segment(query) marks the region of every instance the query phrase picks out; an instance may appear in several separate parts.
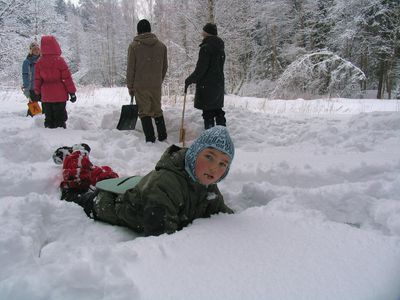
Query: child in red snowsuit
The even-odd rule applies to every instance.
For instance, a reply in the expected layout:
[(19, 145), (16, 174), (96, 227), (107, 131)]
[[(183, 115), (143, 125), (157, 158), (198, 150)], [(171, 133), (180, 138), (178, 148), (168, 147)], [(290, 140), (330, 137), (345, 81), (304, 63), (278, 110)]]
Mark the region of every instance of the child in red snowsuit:
[(63, 164), (63, 179), (60, 184), (61, 196), (61, 200), (77, 202), (81, 198), (88, 192), (92, 195), (92, 191), (97, 182), (106, 179), (115, 178), (119, 175), (113, 171), (111, 167), (107, 166), (97, 166), (92, 163), (89, 158), (90, 148), (87, 144), (77, 144), (70, 147), (61, 147), (56, 150), (53, 155), (53, 159), (56, 164)]
[(76, 88), (69, 69), (65, 61), (61, 56), (62, 51), (59, 44), (54, 36), (43, 36), (41, 39), (41, 57), (35, 65), (34, 88), (35, 95), (41, 95), (43, 110), (45, 114), (45, 120), (44, 124), (46, 128), (54, 128), (61, 127), (66, 128), (66, 122), (68, 118), (66, 108), (66, 104), (69, 94), (71, 103), (76, 102)]

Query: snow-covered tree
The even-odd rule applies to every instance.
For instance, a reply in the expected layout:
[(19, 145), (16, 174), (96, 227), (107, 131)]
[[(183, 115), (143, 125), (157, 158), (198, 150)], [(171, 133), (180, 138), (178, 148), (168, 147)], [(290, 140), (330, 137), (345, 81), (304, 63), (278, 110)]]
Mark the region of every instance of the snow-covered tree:
[(81, 65), (79, 74), (79, 83), (84, 84), (94, 83), (106, 86), (120, 85), (124, 85), (126, 72), (126, 62), (128, 45), (132, 40), (135, 31), (137, 18), (136, 5), (136, 1), (121, 1), (121, 2), (110, 0), (80, 0), (80, 5), (78, 11), (80, 15), (83, 28), (83, 36), (80, 57)]
[(271, 94), (271, 98), (279, 97), (284, 99), (289, 98), (305, 97), (311, 95), (323, 95), (349, 97), (352, 95), (359, 94), (361, 90), (361, 83), (366, 79), (365, 75), (360, 69), (350, 62), (329, 51), (322, 51), (305, 55), (292, 63), (289, 66), (278, 80), (275, 88)]
[[(0, 74), (2, 74), (0, 79), (7, 82), (14, 81), (14, 83), (20, 81), (16, 71), (17, 67), (16, 61), (22, 59), (24, 52), (26, 56), (27, 41), (30, 37), (28, 30), (30, 20), (26, 18), (26, 11), (30, 11), (31, 5), (31, 0), (26, 1), (24, 0), (0, 0), (0, 42), (2, 46), (0, 49)], [(21, 57), (16, 56), (16, 52)]]
[(400, 2), (395, 0), (375, 0), (361, 11), (363, 18), (359, 20), (360, 34), (357, 38), (368, 45), (370, 62), (374, 70), (373, 76), (378, 80), (377, 89), (377, 99), (383, 98), (385, 88), (390, 99), (391, 97), (391, 92), (394, 80), (394, 73), (395, 65), (400, 54), (398, 50), (400, 47)]
[(166, 78), (164, 82), (165, 92), (164, 94), (170, 95), (171, 94), (179, 95), (183, 93), (184, 80), (190, 73), (193, 61), (196, 58), (190, 59), (189, 54), (191, 48), (194, 54), (194, 48), (192, 45), (192, 35), (189, 36), (189, 31), (188, 27), (191, 26), (188, 17), (188, 0), (178, 0), (172, 2), (168, 0), (161, 0), (157, 2), (154, 11), (154, 32), (163, 43), (165, 43), (168, 49), (168, 70)]
[(219, 36), (224, 40), (225, 44), (226, 59), (225, 64), (226, 92), (231, 93), (236, 93), (242, 88), (243, 84), (247, 81), (250, 71), (251, 62), (253, 54), (252, 35), (255, 28), (254, 18), (255, 13), (251, 6), (256, 4), (248, 0), (237, 0), (229, 1), (221, 0), (217, 2), (215, 17), (218, 28)]
[(55, 5), (55, 12), (60, 15), (64, 17), (65, 20), (67, 20), (67, 4), (63, 1), (65, 0), (56, 0)]
[(391, 87), (394, 83), (393, 72), (399, 53), (399, 34), (400, 12), (399, 8), (400, 4), (398, 0), (335, 0), (335, 4), (331, 10), (330, 15), (334, 22), (328, 41), (331, 50), (357, 65), (363, 70), (367, 77), (367, 80), (364, 85), (364, 89), (378, 89), (377, 97), (382, 99), (385, 89), (390, 95)]
[(0, 0), (1, 5), (0, 12), (0, 41), (2, 45), (0, 52), (0, 80), (4, 83), (6, 82), (11, 85), (18, 85), (21, 81), (21, 67), (22, 63), (29, 51), (29, 44), (34, 40), (40, 43), (40, 37), (43, 35), (51, 34), (57, 37), (62, 47), (64, 55), (68, 56), (69, 52), (68, 45), (65, 40), (70, 30), (70, 28), (64, 17), (56, 13), (55, 8), (55, 0), (30, 0), (26, 1), (14, 0)]
[(309, 28), (310, 36), (310, 46), (309, 44), (311, 50), (320, 49), (326, 49), (328, 44), (327, 43), (328, 38), (329, 40), (331, 30), (334, 24), (330, 14), (332, 8), (335, 0), (318, 0), (316, 4), (316, 9), (311, 12), (311, 16), (308, 24)]

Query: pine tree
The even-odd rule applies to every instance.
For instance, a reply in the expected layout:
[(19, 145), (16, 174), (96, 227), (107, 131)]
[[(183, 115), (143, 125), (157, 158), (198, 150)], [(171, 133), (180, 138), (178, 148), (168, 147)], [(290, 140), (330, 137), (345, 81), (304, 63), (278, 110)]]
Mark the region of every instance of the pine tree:
[(376, 0), (371, 5), (364, 8), (362, 12), (363, 17), (359, 24), (361, 31), (359, 38), (362, 41), (368, 41), (370, 58), (374, 72), (375, 77), (378, 81), (377, 90), (377, 98), (380, 99), (384, 97), (385, 88), (390, 99), (394, 78), (394, 71), (399, 53), (396, 51), (399, 47), (400, 29), (400, 3), (395, 0)]

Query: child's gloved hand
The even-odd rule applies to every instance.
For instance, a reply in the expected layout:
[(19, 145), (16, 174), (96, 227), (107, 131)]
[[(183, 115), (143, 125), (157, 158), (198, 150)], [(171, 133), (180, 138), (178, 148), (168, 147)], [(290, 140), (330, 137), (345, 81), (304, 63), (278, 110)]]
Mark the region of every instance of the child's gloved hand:
[(70, 102), (74, 103), (74, 101), (75, 103), (77, 99), (75, 94), (73, 93), (71, 93), (70, 96)]

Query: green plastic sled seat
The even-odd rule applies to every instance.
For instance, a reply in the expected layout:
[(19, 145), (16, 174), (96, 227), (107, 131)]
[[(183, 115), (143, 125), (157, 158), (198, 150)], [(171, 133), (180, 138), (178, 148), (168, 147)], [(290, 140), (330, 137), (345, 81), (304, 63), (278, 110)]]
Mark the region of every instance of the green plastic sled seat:
[(128, 177), (125, 177), (108, 179), (97, 182), (96, 186), (99, 190), (104, 191), (111, 192), (117, 194), (123, 194), (128, 190), (134, 188), (142, 178), (142, 176), (132, 176)]

